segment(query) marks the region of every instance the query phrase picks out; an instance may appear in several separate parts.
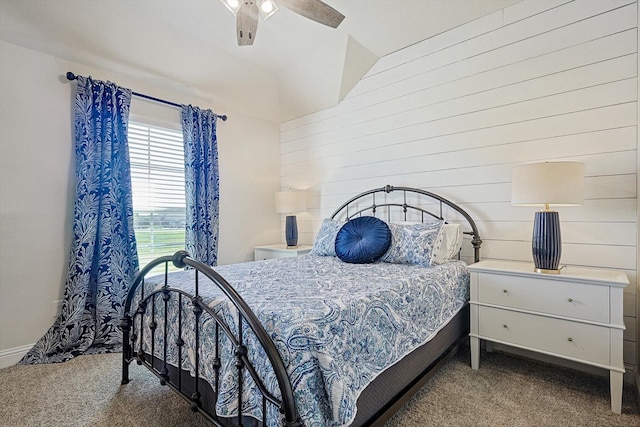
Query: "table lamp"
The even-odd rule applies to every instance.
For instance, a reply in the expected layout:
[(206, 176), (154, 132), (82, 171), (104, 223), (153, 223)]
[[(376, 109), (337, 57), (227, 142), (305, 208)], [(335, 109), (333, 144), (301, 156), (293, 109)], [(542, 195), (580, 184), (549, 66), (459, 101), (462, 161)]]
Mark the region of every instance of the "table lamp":
[(512, 172), (512, 205), (519, 206), (543, 206), (543, 210), (535, 212), (532, 242), (532, 249), (535, 271), (539, 273), (556, 274), (560, 273), (559, 265), (561, 256), (561, 232), (558, 212), (551, 210), (549, 206), (575, 206), (582, 205), (584, 197), (584, 164), (579, 162), (545, 162), (524, 165), (515, 167)]
[(286, 214), (285, 234), (287, 247), (297, 247), (298, 243), (298, 237), (297, 220), (294, 213), (306, 211), (306, 193), (303, 191), (294, 191), (290, 190), (277, 192), (275, 196), (276, 210), (277, 212)]

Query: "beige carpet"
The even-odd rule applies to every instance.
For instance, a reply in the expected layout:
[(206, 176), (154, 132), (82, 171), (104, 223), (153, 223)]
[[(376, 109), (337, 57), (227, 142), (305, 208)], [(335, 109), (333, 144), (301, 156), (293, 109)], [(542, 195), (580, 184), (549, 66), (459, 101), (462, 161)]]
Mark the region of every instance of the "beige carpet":
[[(640, 426), (640, 412), (631, 386), (625, 386), (622, 415), (613, 414), (609, 409), (609, 380), (496, 353), (482, 353), (480, 371), (471, 371), (469, 364), (469, 351), (465, 349), (453, 359), (409, 402), (387, 423), (386, 427), (433, 426)], [(207, 426), (201, 415), (190, 412), (188, 404), (167, 387), (160, 386), (158, 380), (143, 367), (131, 365), (131, 384), (120, 386), (120, 354), (83, 356), (61, 364), (25, 366), (16, 366), (0, 370), (0, 426)]]

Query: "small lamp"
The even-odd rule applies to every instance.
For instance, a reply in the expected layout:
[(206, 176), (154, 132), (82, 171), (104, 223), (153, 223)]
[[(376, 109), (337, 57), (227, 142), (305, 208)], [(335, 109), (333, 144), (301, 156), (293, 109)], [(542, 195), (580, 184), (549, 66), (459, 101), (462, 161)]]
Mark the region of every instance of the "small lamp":
[(288, 214), (286, 217), (285, 235), (288, 248), (289, 247), (296, 247), (298, 244), (298, 238), (297, 219), (294, 213), (301, 212), (306, 210), (306, 195), (304, 191), (294, 191), (290, 190), (286, 191), (277, 192), (275, 196), (276, 212)]
[(532, 250), (535, 267), (535, 271), (541, 273), (560, 274), (559, 266), (561, 255), (561, 237), (559, 217), (558, 212), (550, 210), (550, 205), (561, 206), (575, 206), (582, 205), (584, 197), (584, 164), (579, 162), (546, 162), (518, 166), (512, 170), (512, 204), (518, 206), (533, 206), (540, 205), (544, 206), (543, 210), (535, 213), (532, 242)]

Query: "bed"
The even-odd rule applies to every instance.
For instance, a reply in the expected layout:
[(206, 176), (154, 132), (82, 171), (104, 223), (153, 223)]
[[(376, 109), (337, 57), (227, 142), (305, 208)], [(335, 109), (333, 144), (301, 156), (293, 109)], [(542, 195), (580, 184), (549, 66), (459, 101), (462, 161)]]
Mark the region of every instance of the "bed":
[[(297, 257), (266, 260), (211, 268), (191, 258), (185, 251), (156, 259), (141, 271), (128, 292), (122, 321), (123, 339), (122, 384), (129, 383), (129, 364), (134, 361), (145, 366), (215, 425), (223, 426), (304, 426), (381, 425), (468, 340), (469, 314), (469, 277), (464, 260), (478, 262), (481, 242), (474, 220), (459, 206), (435, 194), (417, 188), (388, 186), (363, 192), (343, 203), (322, 225), (310, 254)], [(385, 247), (376, 246), (377, 258), (361, 262), (350, 259), (353, 244), (343, 245), (348, 227), (361, 224), (385, 233)], [(170, 263), (185, 271), (168, 272)]]

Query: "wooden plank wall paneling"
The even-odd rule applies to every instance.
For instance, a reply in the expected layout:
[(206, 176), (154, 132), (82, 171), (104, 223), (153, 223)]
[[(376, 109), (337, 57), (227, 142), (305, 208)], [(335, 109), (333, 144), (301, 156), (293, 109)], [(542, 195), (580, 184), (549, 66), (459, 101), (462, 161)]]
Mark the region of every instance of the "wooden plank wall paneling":
[[(572, 160), (585, 162), (585, 204), (577, 208), (559, 208), (563, 237), (563, 263), (625, 270), (632, 284), (625, 290), (625, 362), (631, 369), (637, 365), (637, 285), (638, 79), (637, 1), (627, 0), (588, 1), (525, 1), (381, 58), (340, 104), (334, 107), (281, 124), (281, 186), (308, 190), (308, 212), (298, 215), (301, 243), (312, 244), (322, 219), (330, 215), (342, 202), (359, 192), (386, 185), (414, 186), (438, 193), (464, 207), (476, 220), (483, 240), (482, 257), (529, 261), (534, 208), (515, 207), (510, 204), (511, 169), (518, 164), (549, 160)], [(464, 258), (470, 260), (471, 250), (463, 251)]]

